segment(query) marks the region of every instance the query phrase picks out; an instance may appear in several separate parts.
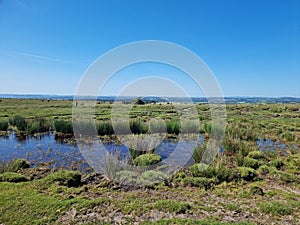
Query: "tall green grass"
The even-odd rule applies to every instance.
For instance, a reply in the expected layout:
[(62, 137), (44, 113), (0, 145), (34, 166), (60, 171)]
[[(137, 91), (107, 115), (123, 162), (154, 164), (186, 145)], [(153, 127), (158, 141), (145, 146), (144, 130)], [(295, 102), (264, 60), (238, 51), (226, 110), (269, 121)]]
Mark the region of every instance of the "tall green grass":
[(17, 127), (18, 131), (26, 131), (27, 125), (27, 123), (24, 117), (19, 115), (14, 116), (10, 121), (10, 124)]
[(48, 132), (52, 127), (51, 123), (50, 121), (43, 118), (39, 118), (37, 119), (31, 120), (26, 122), (27, 124), (26, 128), (26, 132), (29, 134), (39, 133)]
[(8, 126), (9, 124), (8, 120), (1, 120), (0, 123), (0, 131), (7, 131), (8, 130)]
[(73, 132), (73, 126), (71, 121), (65, 120), (54, 120), (53, 124), (54, 126), (55, 131), (58, 132), (64, 133), (67, 134), (72, 134)]
[(97, 131), (98, 135), (102, 136), (107, 135), (113, 135), (114, 133), (114, 131), (112, 125), (110, 121), (102, 121), (100, 122), (96, 125), (97, 129)]

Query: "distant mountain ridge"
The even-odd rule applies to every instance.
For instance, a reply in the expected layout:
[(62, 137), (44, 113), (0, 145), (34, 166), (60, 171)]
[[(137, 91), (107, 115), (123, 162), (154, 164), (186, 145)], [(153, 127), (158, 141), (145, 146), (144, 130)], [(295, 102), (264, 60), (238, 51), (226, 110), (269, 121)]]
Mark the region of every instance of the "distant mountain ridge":
[[(240, 97), (224, 97), (224, 101), (229, 104), (232, 103), (300, 103), (300, 98), (296, 97)], [(11, 98), (28, 99), (61, 100), (73, 100), (75, 95), (53, 95), (31, 94), (0, 94), (0, 98)], [(160, 103), (161, 102), (191, 102), (191, 100), (196, 103), (208, 103), (207, 97), (193, 97), (189, 98), (183, 97), (162, 97), (148, 96), (146, 97), (142, 97), (142, 100), (147, 103), (154, 102)], [(120, 101), (129, 102), (139, 96), (98, 96), (97, 99), (99, 101), (109, 102), (114, 101)], [(90, 100), (94, 100), (96, 98), (92, 96), (85, 96), (80, 99)], [(215, 98), (212, 98), (213, 101), (219, 99)]]

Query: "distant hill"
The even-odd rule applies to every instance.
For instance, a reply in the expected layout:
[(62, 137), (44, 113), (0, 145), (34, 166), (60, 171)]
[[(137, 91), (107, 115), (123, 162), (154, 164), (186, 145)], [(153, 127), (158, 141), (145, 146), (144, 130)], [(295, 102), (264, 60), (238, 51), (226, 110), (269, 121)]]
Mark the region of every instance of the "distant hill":
[[(300, 98), (292, 97), (224, 97), (225, 103), (271, 103), (300, 103)], [(194, 97), (190, 98), (182, 97), (162, 97), (149, 96), (140, 98), (146, 103), (155, 103), (178, 102), (190, 102), (191, 100), (196, 103), (208, 103), (207, 98), (203, 97)], [(71, 95), (47, 95), (25, 94), (0, 94), (0, 98), (9, 98), (32, 99), (40, 99), (61, 100), (73, 100), (75, 96)], [(113, 96), (100, 96), (96, 99), (99, 101), (110, 102), (115, 100), (125, 102), (130, 102), (139, 96), (123, 96), (119, 97)], [(85, 96), (81, 99), (90, 100), (94, 100), (96, 97), (90, 96)], [(214, 101), (218, 101), (218, 99), (212, 99)]]

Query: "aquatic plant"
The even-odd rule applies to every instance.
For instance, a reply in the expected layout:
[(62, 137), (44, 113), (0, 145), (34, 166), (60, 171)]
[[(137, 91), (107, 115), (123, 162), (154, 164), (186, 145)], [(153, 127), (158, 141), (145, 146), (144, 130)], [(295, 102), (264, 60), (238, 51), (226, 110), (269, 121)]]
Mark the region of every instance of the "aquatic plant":
[(0, 120), (0, 131), (7, 131), (9, 123), (9, 121), (7, 120)]
[(19, 115), (15, 115), (17, 116), (14, 116), (12, 120), (10, 120), (11, 125), (16, 126), (19, 132), (20, 131), (26, 131), (27, 125), (27, 123), (24, 117)]
[(71, 121), (65, 120), (54, 120), (53, 124), (54, 126), (55, 131), (58, 132), (68, 134), (72, 134), (73, 132), (73, 126)]
[(141, 155), (137, 157), (133, 160), (133, 164), (137, 166), (148, 166), (153, 165), (162, 161), (162, 159), (160, 155), (154, 154), (145, 154)]

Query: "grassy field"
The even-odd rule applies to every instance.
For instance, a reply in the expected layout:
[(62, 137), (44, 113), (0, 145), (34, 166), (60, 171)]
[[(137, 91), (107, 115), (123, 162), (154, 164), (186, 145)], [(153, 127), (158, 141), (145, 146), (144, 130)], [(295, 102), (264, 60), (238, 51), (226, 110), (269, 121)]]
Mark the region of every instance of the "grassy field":
[[(300, 145), (300, 128), (299, 124), (300, 112), (300, 104), (226, 104), (227, 116), (227, 131), (237, 133), (237, 136), (243, 139), (251, 138), (256, 140), (258, 135), (261, 138), (267, 138), (278, 139), (284, 142), (296, 142)], [(34, 128), (41, 125), (41, 119), (45, 128), (43, 131), (48, 129), (53, 130), (57, 129), (63, 131), (70, 132), (73, 101), (49, 100), (5, 99), (1, 99), (0, 104), (0, 130), (7, 130), (7, 125), (12, 124), (14, 117), (20, 116), (24, 119), (26, 124), (19, 128), (32, 133), (36, 132)], [(179, 115), (175, 108), (172, 104), (148, 104), (144, 105), (134, 105), (130, 112), (130, 117), (133, 122), (141, 133), (148, 131), (143, 128), (151, 118), (160, 118), (167, 122), (167, 126), (174, 127), (179, 121)], [(106, 126), (111, 116), (112, 103), (100, 103), (96, 104), (95, 117), (100, 135), (105, 135), (102, 128)], [(208, 104), (197, 104), (198, 113), (200, 124), (199, 131), (203, 133), (209, 133), (209, 127), (211, 112)], [(55, 128), (55, 121), (64, 121), (60, 127)], [(169, 133), (177, 133), (176, 129), (170, 129)], [(111, 136), (111, 130), (108, 129), (107, 134)], [(182, 107), (188, 108), (188, 105), (182, 104)]]
[[(200, 162), (205, 147), (196, 148), (194, 152), (195, 164), (156, 184), (147, 185), (147, 179), (151, 179), (156, 175), (155, 171), (144, 176), (145, 186), (137, 188), (129, 185), (125, 186), (111, 181), (101, 174), (81, 174), (76, 171), (49, 169), (45, 163), (33, 168), (28, 168), (29, 164), (23, 160), (0, 163), (0, 224), (164, 224), (299, 224), (300, 218), (300, 121), (300, 104), (227, 104), (227, 127), (223, 144), (225, 150), (224, 154), (219, 154), (215, 161), (205, 170)], [(71, 124), (72, 114), (72, 101), (0, 99), (0, 128), (4, 133), (9, 129), (30, 134), (52, 130), (63, 132), (72, 132)], [(158, 117), (166, 121), (171, 135), (176, 135), (178, 115), (172, 104), (135, 105), (131, 111), (132, 126), (139, 132), (145, 125), (147, 133), (147, 122), (154, 117)], [(98, 103), (96, 109), (97, 125), (101, 135), (112, 134), (109, 130), (109, 123), (111, 103)], [(208, 137), (211, 130), (209, 104), (197, 104), (200, 124), (199, 131)], [(285, 143), (288, 148), (283, 151), (261, 152), (257, 145), (258, 138), (270, 138)], [(151, 163), (151, 156), (146, 159), (133, 161), (139, 164)], [(130, 179), (134, 174), (124, 173), (124, 179)], [(158, 161), (157, 156), (152, 159)]]

